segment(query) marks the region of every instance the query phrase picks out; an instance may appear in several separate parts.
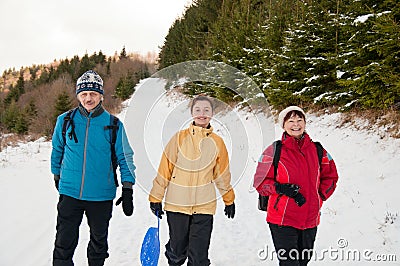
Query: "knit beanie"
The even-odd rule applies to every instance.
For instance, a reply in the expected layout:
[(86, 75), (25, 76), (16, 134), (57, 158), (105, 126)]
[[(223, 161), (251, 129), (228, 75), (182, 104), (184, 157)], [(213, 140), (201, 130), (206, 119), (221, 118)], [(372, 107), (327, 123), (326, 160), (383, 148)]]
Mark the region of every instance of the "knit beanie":
[(279, 113), (278, 120), (279, 125), (283, 128), (284, 126), (284, 119), (288, 113), (292, 112), (293, 111), (300, 111), (304, 116), (305, 118), (305, 113), (300, 107), (296, 106), (290, 106), (286, 108)]
[(78, 94), (83, 91), (95, 91), (101, 94), (104, 94), (103, 87), (103, 81), (101, 77), (94, 71), (92, 70), (88, 70), (80, 77), (78, 79), (76, 85), (76, 94)]

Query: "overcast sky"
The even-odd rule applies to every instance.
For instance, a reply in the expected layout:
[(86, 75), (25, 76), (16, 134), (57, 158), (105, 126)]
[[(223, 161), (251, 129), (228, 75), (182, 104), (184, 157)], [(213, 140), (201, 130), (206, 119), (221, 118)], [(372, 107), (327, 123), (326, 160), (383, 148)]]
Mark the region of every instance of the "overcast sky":
[(106, 55), (113, 55), (115, 51), (120, 52), (125, 45), (127, 53), (138, 52), (144, 54), (151, 51), (158, 52), (170, 27), (176, 18), (180, 17), (186, 8), (192, 1), (188, 0), (57, 0), (0, 0), (0, 76), (6, 69), (14, 67), (19, 70), (21, 66), (30, 66), (34, 64), (46, 64), (51, 62), (55, 59), (71, 58), (75, 55), (83, 56), (86, 52), (90, 55), (101, 50)]

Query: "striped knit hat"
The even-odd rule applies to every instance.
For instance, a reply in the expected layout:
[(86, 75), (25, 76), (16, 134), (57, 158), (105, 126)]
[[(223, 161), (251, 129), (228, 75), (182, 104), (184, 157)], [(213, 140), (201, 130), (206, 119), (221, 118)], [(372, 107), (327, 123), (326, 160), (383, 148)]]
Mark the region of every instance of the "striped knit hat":
[(101, 77), (94, 71), (92, 70), (88, 70), (77, 80), (76, 87), (76, 94), (78, 94), (83, 91), (95, 91), (101, 94), (104, 94), (103, 87), (103, 81)]

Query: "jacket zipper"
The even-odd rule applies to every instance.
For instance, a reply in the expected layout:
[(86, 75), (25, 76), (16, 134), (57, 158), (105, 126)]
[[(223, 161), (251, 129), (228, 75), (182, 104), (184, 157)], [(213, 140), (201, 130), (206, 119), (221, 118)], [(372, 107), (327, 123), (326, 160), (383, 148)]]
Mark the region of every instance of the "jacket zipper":
[(88, 136), (88, 132), (90, 123), (90, 119), (88, 116), (87, 121), (87, 122), (85, 134), (84, 150), (83, 161), (83, 167), (81, 181), (81, 185), (79, 198), (81, 199), (83, 195), (84, 182), (85, 178), (86, 166), (86, 158), (87, 148)]
[(334, 186), (334, 182), (332, 182), (331, 186), (326, 189), (325, 193), (327, 194), (332, 190)]
[[(191, 212), (192, 214), (196, 213), (195, 211), (197, 204), (197, 197), (196, 199), (197, 192), (197, 188), (193, 189), (194, 182), (196, 181), (196, 188), (199, 178), (199, 172), (198, 170), (196, 171), (192, 171), (191, 176), (190, 184), (192, 185), (191, 189), (193, 198), (193, 203), (191, 207)], [(199, 143), (196, 142), (196, 138), (198, 137), (198, 134), (200, 134), (200, 138), (203, 139), (201, 132), (195, 132), (194, 128), (193, 130), (193, 137), (195, 145), (197, 146), (198, 143), (199, 146), (201, 141), (197, 142)], [(193, 160), (192, 163), (194, 168), (191, 169), (200, 169), (200, 160)], [(193, 150), (197, 151), (195, 146)], [(201, 157), (201, 152), (200, 155)]]
[(277, 198), (273, 207), (275, 210), (278, 210), (277, 206), (279, 202), (281, 197), (282, 197), (282, 194), (279, 194)]

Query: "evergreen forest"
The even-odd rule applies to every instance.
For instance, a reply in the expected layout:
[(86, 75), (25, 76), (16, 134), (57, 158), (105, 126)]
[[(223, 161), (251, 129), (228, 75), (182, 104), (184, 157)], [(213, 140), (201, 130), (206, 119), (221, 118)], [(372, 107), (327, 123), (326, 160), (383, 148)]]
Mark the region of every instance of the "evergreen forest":
[(78, 105), (75, 93), (75, 82), (86, 70), (93, 69), (104, 79), (104, 107), (114, 114), (119, 112), (122, 101), (128, 99), (134, 92), (135, 85), (142, 79), (149, 77), (156, 70), (154, 61), (136, 54), (128, 55), (124, 46), (120, 53), (108, 57), (101, 52), (90, 55), (86, 54), (82, 57), (75, 56), (71, 59), (66, 58), (47, 65), (35, 65), (28, 67), (23, 67), (19, 70), (11, 69), (4, 71), (0, 84), (0, 132), (2, 136), (7, 133), (16, 133), (20, 135), (30, 134), (36, 136), (44, 136), (51, 137), (57, 116)]
[[(356, 110), (374, 110), (380, 112), (398, 112), (400, 108), (400, 0), (323, 0), (317, 1), (307, 0), (196, 0), (171, 27), (159, 54), (159, 65), (160, 69), (182, 62), (193, 60), (209, 60), (225, 63), (240, 70), (256, 82), (273, 108), (278, 110), (290, 105), (298, 105), (304, 108), (324, 109), (329, 107), (341, 112)], [(218, 85), (195, 82), (186, 86), (186, 93), (191, 94), (203, 92), (227, 102), (235, 100), (235, 94), (225, 87), (222, 94)]]

